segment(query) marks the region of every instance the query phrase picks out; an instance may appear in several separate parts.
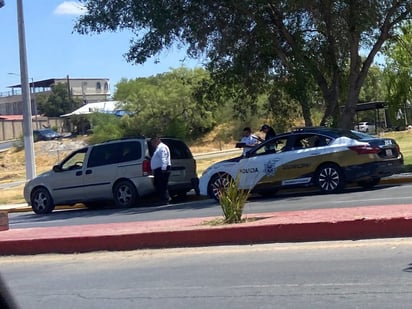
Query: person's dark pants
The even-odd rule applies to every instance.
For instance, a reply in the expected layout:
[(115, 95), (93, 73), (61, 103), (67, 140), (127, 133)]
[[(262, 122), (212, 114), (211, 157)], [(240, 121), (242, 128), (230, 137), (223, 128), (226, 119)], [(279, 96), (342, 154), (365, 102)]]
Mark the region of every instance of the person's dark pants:
[(161, 200), (161, 202), (165, 202), (165, 203), (169, 202), (170, 196), (169, 197), (168, 186), (168, 182), (170, 174), (170, 170), (164, 171), (162, 171), (161, 168), (158, 168), (154, 170), (154, 185)]

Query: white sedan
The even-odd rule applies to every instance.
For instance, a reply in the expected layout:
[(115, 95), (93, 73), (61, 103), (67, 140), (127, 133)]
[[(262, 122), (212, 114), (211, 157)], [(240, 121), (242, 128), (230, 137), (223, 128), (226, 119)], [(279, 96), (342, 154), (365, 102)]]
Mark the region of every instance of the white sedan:
[(366, 133), (375, 133), (376, 131), (376, 126), (373, 124), (369, 122), (359, 122), (358, 125), (355, 126), (355, 130)]
[(206, 195), (217, 200), (220, 194), (227, 186), (231, 180), (237, 180), (239, 188), (249, 190), (263, 194), (274, 194), (279, 188), (303, 186), (317, 186), (323, 193), (333, 193), (341, 191), (347, 183), (354, 182), (364, 187), (372, 187), (378, 184), (381, 178), (403, 171), (403, 157), (395, 140), (388, 138), (380, 138), (356, 131), (320, 127), (318, 128), (303, 128), (287, 133), (279, 135), (252, 148), (245, 156), (241, 156), (219, 162), (207, 168), (201, 177), (199, 187), (201, 195)]

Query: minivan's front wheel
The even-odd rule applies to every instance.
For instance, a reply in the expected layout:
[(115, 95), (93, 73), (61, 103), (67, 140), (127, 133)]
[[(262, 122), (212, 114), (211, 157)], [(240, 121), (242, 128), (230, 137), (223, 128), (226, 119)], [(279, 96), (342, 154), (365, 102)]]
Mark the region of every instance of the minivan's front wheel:
[(38, 187), (33, 190), (31, 194), (31, 199), (30, 197), (32, 209), (36, 214), (46, 214), (51, 213), (54, 209), (55, 207), (54, 202), (49, 192), (46, 188), (42, 187)]
[(113, 199), (116, 206), (116, 207), (121, 208), (126, 208), (135, 206), (137, 199), (138, 196), (137, 191), (133, 183), (127, 180), (122, 180), (115, 184), (113, 191)]
[(315, 181), (322, 193), (336, 193), (342, 191), (345, 185), (344, 180), (343, 174), (339, 166), (330, 162), (329, 164), (325, 164), (319, 167), (315, 177)]

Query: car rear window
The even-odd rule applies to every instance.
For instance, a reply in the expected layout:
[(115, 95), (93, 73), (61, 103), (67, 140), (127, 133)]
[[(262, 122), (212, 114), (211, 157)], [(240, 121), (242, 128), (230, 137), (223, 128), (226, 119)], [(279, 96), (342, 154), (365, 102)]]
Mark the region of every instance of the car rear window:
[[(188, 147), (183, 141), (176, 139), (161, 138), (161, 141), (168, 146), (170, 151), (171, 157), (171, 159), (192, 159), (193, 157), (192, 153)], [(154, 151), (153, 147), (151, 145), (149, 141), (148, 143), (150, 156), (152, 156)]]

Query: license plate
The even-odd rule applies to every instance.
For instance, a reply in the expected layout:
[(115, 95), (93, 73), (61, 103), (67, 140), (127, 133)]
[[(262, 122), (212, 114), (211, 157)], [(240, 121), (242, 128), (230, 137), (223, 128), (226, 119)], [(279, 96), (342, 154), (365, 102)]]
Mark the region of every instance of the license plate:
[(386, 151), (386, 156), (393, 156), (393, 154), (392, 149), (388, 149), (384, 150)]
[(182, 171), (178, 170), (176, 171), (172, 171), (171, 174), (172, 177), (177, 177), (182, 175)]

